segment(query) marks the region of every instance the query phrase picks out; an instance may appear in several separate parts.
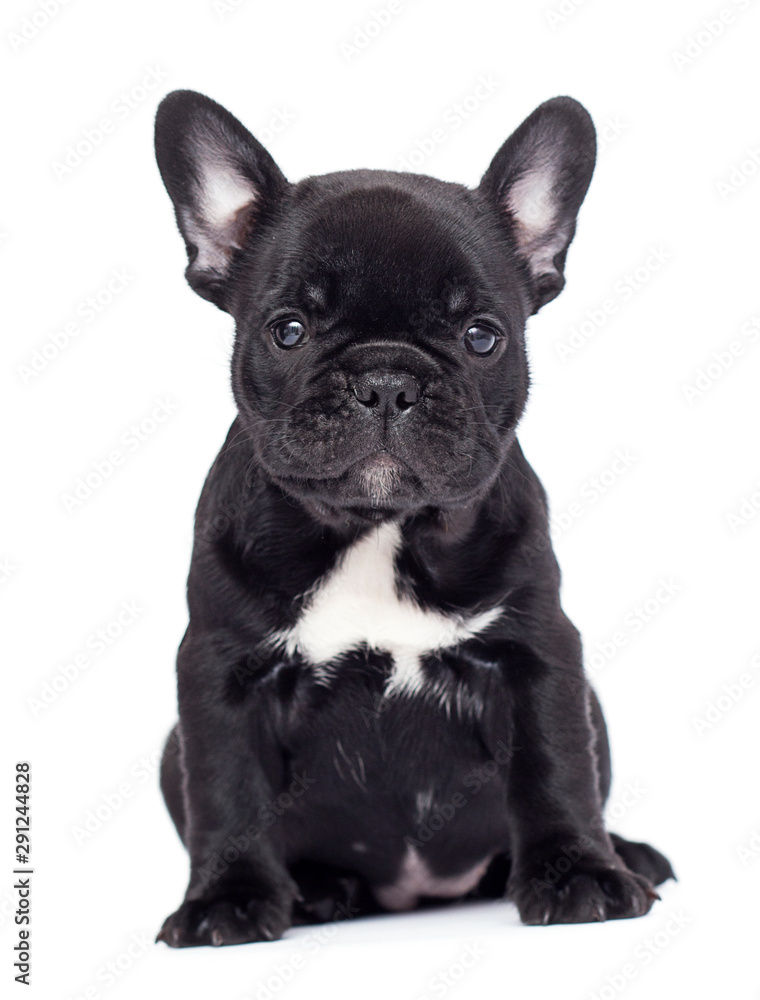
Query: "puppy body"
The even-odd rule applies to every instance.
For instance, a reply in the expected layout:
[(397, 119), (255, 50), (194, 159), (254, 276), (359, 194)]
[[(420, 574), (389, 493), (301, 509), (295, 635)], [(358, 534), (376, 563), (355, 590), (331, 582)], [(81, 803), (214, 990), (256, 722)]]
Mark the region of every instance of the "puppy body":
[(476, 192), (423, 177), (360, 170), (288, 184), (267, 154), (231, 115), (202, 96), (180, 91), (164, 101), (157, 120), (157, 156), (188, 250), (190, 284), (237, 319), (231, 381), (240, 413), (207, 479), (200, 501), (188, 591), (190, 623), (178, 656), (179, 723), (165, 755), (161, 781), (172, 816), (191, 856), (191, 879), (184, 902), (158, 935), (173, 946), (232, 943), (279, 936), (294, 919), (329, 919), (338, 904), (362, 910), (411, 908), (424, 898), (509, 891), (526, 923), (576, 921), (639, 915), (651, 907), (654, 885), (673, 873), (655, 850), (607, 835), (600, 815), (610, 784), (609, 750), (599, 705), (584, 676), (579, 635), (560, 609), (558, 568), (551, 549), (545, 496), (514, 435), (529, 389), (524, 337), (525, 319), (562, 289), (564, 260), (594, 163), (593, 129), (583, 108), (565, 97), (543, 105), (502, 147)]

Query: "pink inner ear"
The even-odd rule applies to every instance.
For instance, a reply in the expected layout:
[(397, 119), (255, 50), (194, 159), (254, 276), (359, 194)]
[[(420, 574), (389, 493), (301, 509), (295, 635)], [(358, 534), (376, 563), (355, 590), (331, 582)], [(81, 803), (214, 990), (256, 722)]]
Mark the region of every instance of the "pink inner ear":
[(202, 164), (202, 173), (198, 198), (200, 212), (205, 223), (214, 228), (221, 228), (227, 225), (229, 220), (243, 207), (255, 200), (256, 192), (252, 185), (241, 176), (234, 166), (221, 159)]
[(241, 177), (234, 169), (218, 163), (211, 167), (206, 167), (202, 174), (197, 195), (196, 207), (182, 207), (182, 220), (187, 238), (199, 250), (193, 265), (193, 271), (211, 271), (221, 274), (227, 269), (233, 250), (241, 248), (255, 218), (256, 192), (252, 185)]
[(550, 163), (544, 162), (527, 171), (511, 187), (507, 193), (506, 203), (513, 225), (514, 233), (519, 251), (528, 264), (534, 281), (541, 284), (541, 279), (560, 277), (554, 262), (556, 255), (561, 252), (571, 238), (572, 222), (562, 222), (556, 195), (557, 170)]
[(556, 216), (556, 201), (553, 192), (557, 172), (548, 164), (531, 169), (516, 181), (508, 191), (507, 206), (514, 219), (528, 232), (543, 234), (553, 226)]
[(255, 219), (257, 207), (255, 199), (251, 201), (237, 209), (220, 232), (225, 244), (232, 249), (240, 249), (243, 245)]

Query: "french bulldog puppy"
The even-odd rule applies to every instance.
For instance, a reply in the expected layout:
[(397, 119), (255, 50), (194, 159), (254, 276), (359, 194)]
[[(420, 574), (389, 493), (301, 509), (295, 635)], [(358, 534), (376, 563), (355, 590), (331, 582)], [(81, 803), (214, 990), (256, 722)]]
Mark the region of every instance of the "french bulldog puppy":
[(156, 124), (156, 154), (190, 260), (185, 275), (192, 288), (236, 319), (231, 385), (239, 413), (201, 491), (188, 586), (189, 625), (177, 655), (179, 721), (168, 742), (160, 776), (167, 806), (191, 859), (186, 897), (157, 935), (170, 946), (219, 945), (278, 938), (294, 923), (381, 910), (407, 910), (424, 901), (507, 893), (526, 924), (596, 921), (645, 915), (673, 870), (660, 852), (605, 832), (601, 811), (610, 787), (610, 757), (603, 715), (584, 674), (579, 634), (560, 608), (558, 567), (550, 545), (546, 496), (515, 437), (530, 385), (524, 335), (526, 320), (563, 289), (565, 258), (595, 163), (595, 131), (586, 109), (566, 96), (542, 103), (500, 148), (476, 189), (407, 173), (355, 169), (289, 183), (266, 150), (228, 111), (201, 94), (177, 90), (160, 103)]

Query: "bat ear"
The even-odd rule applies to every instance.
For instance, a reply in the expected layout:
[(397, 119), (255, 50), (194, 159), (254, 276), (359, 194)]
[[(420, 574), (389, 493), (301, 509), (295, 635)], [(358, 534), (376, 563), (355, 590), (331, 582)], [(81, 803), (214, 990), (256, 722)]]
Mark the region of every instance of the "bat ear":
[(289, 185), (268, 152), (231, 114), (211, 99), (192, 91), (173, 91), (161, 103), (157, 111), (155, 127), (155, 150), (160, 173), (174, 206), (178, 226), (185, 242), (189, 261), (185, 274), (190, 285), (198, 294), (225, 310), (232, 260), (250, 233), (282, 196)]
[(495, 206), (505, 220), (513, 236), (519, 254), (527, 264), (531, 280), (534, 312), (559, 294), (565, 284), (564, 273), (566, 253), (575, 233), (576, 217), (589, 185), (596, 160), (596, 138), (592, 118), (581, 104), (569, 97), (557, 97), (542, 104), (523, 122), (497, 152), (478, 188)]

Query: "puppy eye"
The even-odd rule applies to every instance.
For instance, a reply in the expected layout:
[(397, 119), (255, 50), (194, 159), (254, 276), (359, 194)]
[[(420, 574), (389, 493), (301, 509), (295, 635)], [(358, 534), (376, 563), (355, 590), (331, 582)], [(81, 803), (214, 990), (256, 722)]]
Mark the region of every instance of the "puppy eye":
[(498, 342), (498, 336), (491, 328), (481, 325), (477, 325), (468, 328), (463, 337), (463, 343), (468, 353), (480, 356), (485, 356), (493, 352)]
[(273, 338), (277, 346), (283, 349), (289, 349), (301, 346), (308, 341), (309, 335), (304, 325), (296, 320), (286, 320), (275, 323), (271, 328)]

